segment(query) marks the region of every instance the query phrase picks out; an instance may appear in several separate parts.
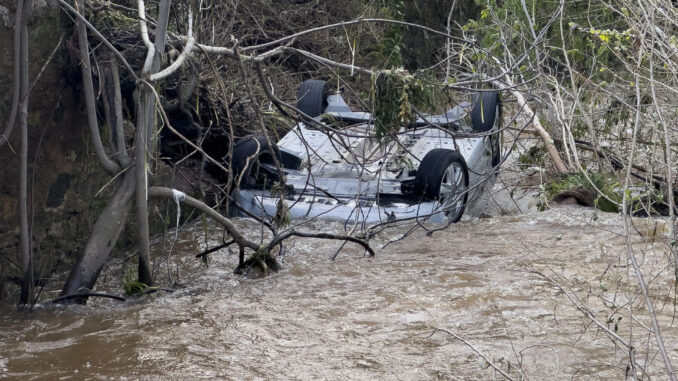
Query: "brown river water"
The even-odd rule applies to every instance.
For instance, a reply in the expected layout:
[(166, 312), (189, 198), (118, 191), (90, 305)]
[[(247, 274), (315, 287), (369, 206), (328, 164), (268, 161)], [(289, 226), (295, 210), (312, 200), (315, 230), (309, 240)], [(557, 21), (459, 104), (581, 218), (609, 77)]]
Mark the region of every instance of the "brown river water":
[[(197, 224), (180, 232), (169, 260), (174, 292), (162, 291), (123, 303), (99, 298), (79, 307), (43, 307), (31, 312), (17, 312), (14, 306), (0, 306), (0, 379), (157, 379), (310, 380), (450, 380), (503, 379), (488, 361), (514, 379), (624, 379), (629, 362), (628, 349), (585, 316), (588, 310), (602, 326), (636, 347), (635, 360), (649, 375), (636, 368), (642, 379), (665, 379), (664, 366), (648, 328), (651, 324), (632, 269), (627, 266), (626, 245), (621, 217), (578, 207), (566, 207), (539, 213), (465, 220), (429, 237), (421, 232), (381, 248), (407, 230), (401, 228), (383, 233), (372, 242), (378, 255), (368, 258), (358, 246), (346, 245), (335, 260), (330, 260), (340, 243), (305, 239), (291, 240), (282, 271), (265, 278), (251, 279), (232, 274), (237, 261), (237, 252), (224, 250), (212, 255), (207, 265), (192, 256), (206, 248), (204, 230), (217, 231), (216, 227)], [(678, 324), (675, 320), (675, 293), (665, 222), (638, 219), (632, 245), (650, 286), (667, 350), (675, 367), (678, 363)], [(121, 261), (113, 261), (104, 271), (99, 290), (123, 294)], [(343, 224), (315, 222), (307, 230), (341, 232)], [(252, 236), (260, 231), (251, 221), (237, 221)], [(43, 292), (44, 299), (57, 296), (59, 284)], [(167, 266), (156, 270), (167, 284)]]

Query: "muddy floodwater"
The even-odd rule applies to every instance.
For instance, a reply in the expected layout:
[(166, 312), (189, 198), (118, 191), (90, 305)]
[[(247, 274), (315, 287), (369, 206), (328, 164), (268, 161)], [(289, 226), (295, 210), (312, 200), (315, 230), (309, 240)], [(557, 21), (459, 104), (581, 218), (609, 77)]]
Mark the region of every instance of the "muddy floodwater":
[[(123, 303), (110, 300), (94, 300), (85, 307), (44, 307), (30, 313), (18, 312), (10, 305), (0, 309), (0, 379), (174, 379), (321, 380), (445, 380), (502, 379), (488, 361), (514, 379), (631, 379), (627, 343), (635, 345), (636, 371), (643, 379), (665, 379), (664, 366), (649, 329), (651, 324), (632, 269), (627, 266), (627, 245), (621, 217), (574, 206), (537, 213), (481, 219), (469, 218), (429, 237), (420, 231), (407, 238), (381, 247), (406, 231), (405, 227), (389, 231), (372, 241), (378, 255), (368, 258), (358, 246), (346, 245), (335, 260), (330, 260), (340, 245), (336, 242), (304, 239), (290, 241), (281, 272), (262, 279), (249, 279), (233, 274), (238, 254), (225, 250), (211, 255), (207, 265), (193, 256), (216, 242), (205, 242), (204, 229), (216, 231), (215, 227), (197, 224), (180, 232), (169, 256), (156, 271), (167, 285), (171, 275), (173, 292), (162, 291)], [(647, 279), (669, 356), (678, 367), (678, 322), (674, 322), (675, 291), (665, 222), (635, 219), (632, 247)], [(123, 267), (118, 259), (106, 267), (99, 290), (123, 295)], [(341, 232), (344, 225), (316, 221), (306, 229)], [(254, 237), (260, 230), (249, 221), (237, 222)], [(57, 284), (43, 295), (44, 299), (57, 296)]]

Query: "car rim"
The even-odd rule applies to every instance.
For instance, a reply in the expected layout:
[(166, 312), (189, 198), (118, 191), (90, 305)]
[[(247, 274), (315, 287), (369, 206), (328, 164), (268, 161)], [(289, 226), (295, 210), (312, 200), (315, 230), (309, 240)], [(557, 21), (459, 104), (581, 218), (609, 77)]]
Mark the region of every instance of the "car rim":
[(457, 162), (452, 162), (447, 168), (442, 180), (439, 194), (440, 198), (441, 207), (447, 217), (454, 220), (461, 211), (463, 207), (465, 186), (464, 181), (464, 172), (461, 163)]

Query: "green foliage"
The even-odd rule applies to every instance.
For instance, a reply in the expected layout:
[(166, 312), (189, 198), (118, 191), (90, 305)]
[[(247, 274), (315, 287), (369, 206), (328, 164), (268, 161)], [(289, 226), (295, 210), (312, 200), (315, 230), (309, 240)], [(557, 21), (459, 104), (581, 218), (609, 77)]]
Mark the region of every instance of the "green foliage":
[(138, 28), (139, 24), (138, 19), (128, 17), (123, 13), (119, 11), (110, 9), (104, 12), (93, 12), (91, 17), (88, 19), (92, 20), (92, 24), (96, 26), (100, 30), (104, 30), (109, 29), (113, 30), (118, 29), (133, 29)]
[[(547, 182), (542, 189), (545, 199), (550, 200), (560, 194), (566, 193), (577, 194), (588, 193), (596, 196), (593, 202), (596, 208), (605, 212), (619, 212), (624, 196), (623, 186), (616, 180), (612, 174), (596, 173), (587, 172), (586, 174), (579, 172), (562, 175)], [(663, 196), (660, 192), (651, 187), (647, 188), (641, 187), (634, 187), (625, 191), (630, 213), (634, 215), (646, 216), (651, 215), (659, 215), (661, 210), (665, 207)]]
[(567, 174), (547, 182), (544, 187), (545, 194), (546, 198), (550, 200), (556, 195), (579, 188), (582, 188), (597, 196), (594, 201), (596, 205), (601, 211), (608, 212), (619, 212), (618, 204), (622, 202), (622, 195), (619, 191), (622, 185), (611, 175), (600, 173), (588, 173), (576, 172), (578, 173)]
[(422, 112), (434, 112), (441, 102), (442, 90), (435, 80), (421, 75), (413, 75), (403, 69), (398, 69), (375, 72), (372, 77), (372, 98), (374, 106), (375, 129), (377, 139), (381, 141), (385, 137), (398, 131), (401, 126), (416, 122), (417, 116), (413, 107)]
[(132, 281), (134, 282), (129, 282), (124, 284), (125, 294), (127, 296), (136, 296), (143, 295), (151, 291), (154, 291), (158, 289), (158, 287), (151, 287), (146, 284), (136, 281)]
[(528, 151), (519, 155), (518, 160), (519, 164), (530, 165), (542, 165), (546, 157), (546, 150), (544, 146), (540, 145), (536, 145), (531, 147)]
[[(401, 67), (403, 63), (402, 55), (404, 26), (400, 25), (391, 24), (385, 27), (384, 33), (378, 45), (379, 60), (384, 67), (389, 68)], [(379, 5), (381, 6), (378, 12), (379, 17), (387, 18), (395, 20), (403, 20), (404, 16), (403, 6), (403, 0), (381, 0)]]
[[(587, 2), (575, 1), (566, 1), (563, 10), (563, 22), (556, 20), (545, 33), (544, 42), (536, 46), (550, 58), (541, 63), (559, 71), (559, 62), (564, 62), (564, 54), (568, 55), (569, 60), (576, 70), (587, 73), (602, 80), (609, 80), (614, 75), (605, 69), (620, 66), (616, 55), (627, 48), (633, 40), (630, 32), (621, 18), (612, 11), (613, 7), (600, 1)], [(476, 34), (481, 46), (499, 57), (504, 56), (504, 48), (517, 55), (529, 52), (530, 60), (538, 58), (531, 45), (534, 39), (532, 33), (538, 33), (546, 26), (560, 6), (559, 1), (547, 2), (535, 0), (524, 0), (529, 18), (526, 14), (521, 0), (476, 0), (477, 4), (485, 7), (477, 20), (470, 20), (463, 29)], [(597, 70), (591, 70), (594, 64), (601, 65)]]
[[(157, 287), (151, 287), (147, 284), (138, 281), (137, 276), (137, 272), (138, 268), (134, 260), (129, 260), (124, 263), (123, 268), (123, 277), (122, 281), (126, 296), (140, 296), (156, 290), (159, 288)], [(139, 258), (137, 257), (133, 257), (134, 259)]]

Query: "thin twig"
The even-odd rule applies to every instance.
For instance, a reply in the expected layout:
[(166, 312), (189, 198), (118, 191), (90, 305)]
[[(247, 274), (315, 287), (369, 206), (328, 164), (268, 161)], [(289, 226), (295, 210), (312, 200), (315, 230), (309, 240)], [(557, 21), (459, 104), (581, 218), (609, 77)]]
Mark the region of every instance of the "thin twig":
[(434, 333), (438, 332), (442, 332), (447, 334), (462, 342), (477, 354), (493, 368), (498, 372), (505, 378), (508, 380), (514, 380), (514, 379), (491, 361), (483, 354), (477, 349), (469, 342), (460, 336), (448, 330), (439, 328), (434, 328)]

